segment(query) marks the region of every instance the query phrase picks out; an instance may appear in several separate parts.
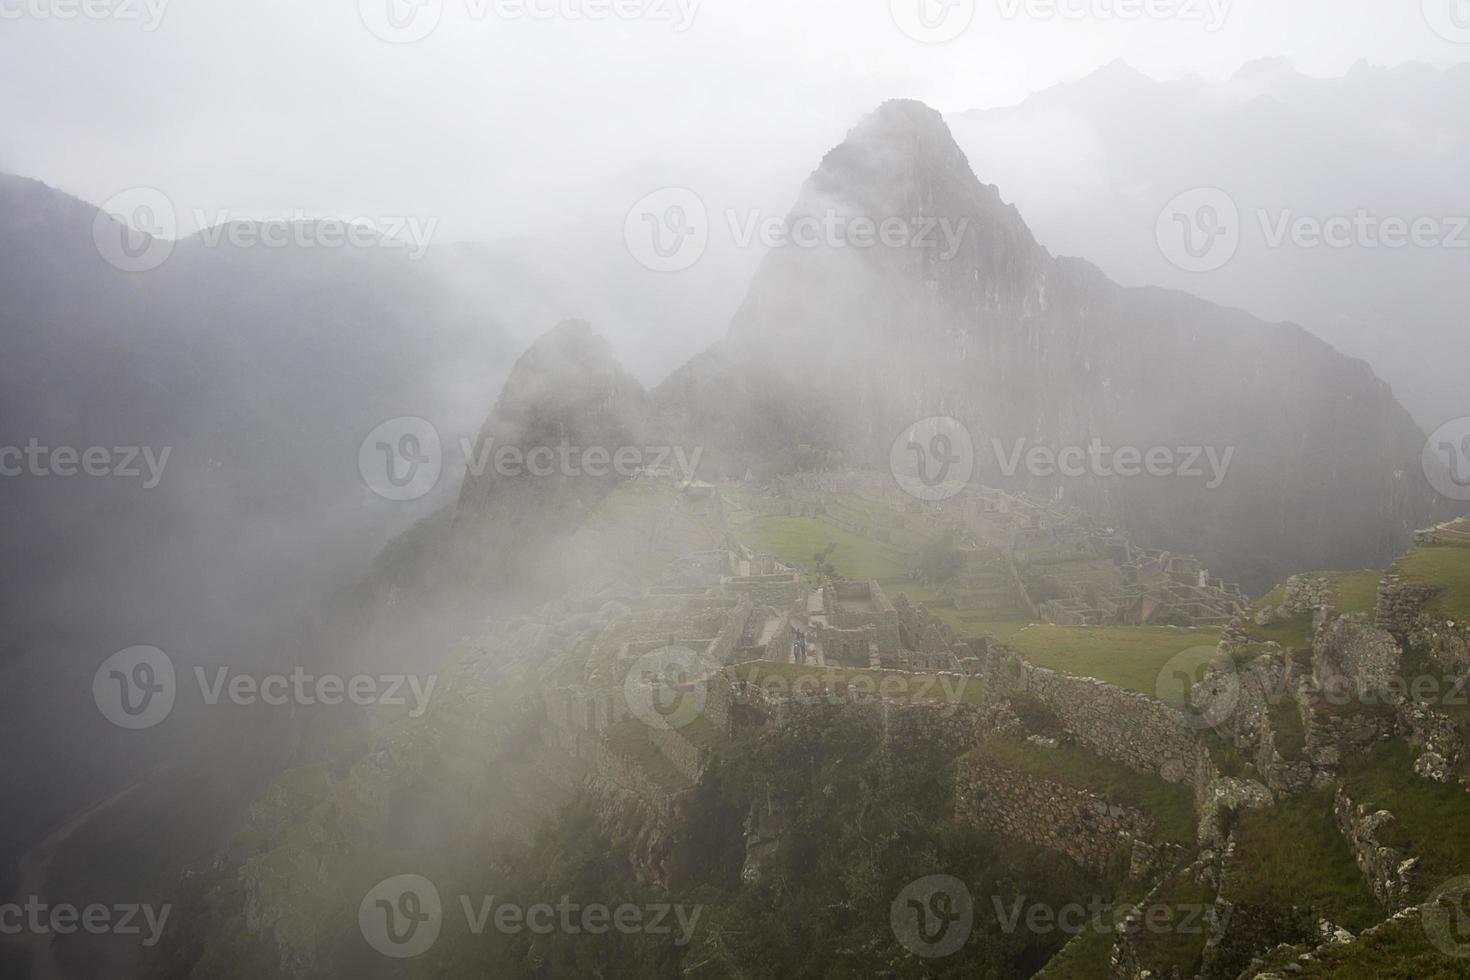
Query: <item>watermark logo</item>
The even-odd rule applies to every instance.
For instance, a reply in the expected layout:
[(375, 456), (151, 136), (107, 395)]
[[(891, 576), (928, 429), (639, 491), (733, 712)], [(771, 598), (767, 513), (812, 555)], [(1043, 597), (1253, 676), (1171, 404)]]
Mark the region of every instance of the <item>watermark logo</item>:
[(1241, 239), (1241, 221), (1238, 207), (1231, 196), (1219, 188), (1207, 187), (1186, 191), (1169, 202), (1159, 214), (1156, 224), (1156, 241), (1163, 256), (1173, 265), (1187, 272), (1211, 272), (1222, 268), (1230, 262), (1238, 251)]
[(791, 676), (787, 671), (763, 674), (755, 666), (736, 679), (760, 689), (765, 697), (776, 699), (790, 697), (805, 701), (819, 701), (836, 706), (874, 706), (885, 703), (943, 705), (940, 715), (953, 715), (964, 701), (966, 691), (972, 679), (964, 675), (938, 674), (921, 675), (895, 671), (869, 673), (828, 666)]
[(1426, 477), (1435, 491), (1446, 498), (1459, 501), (1470, 501), (1470, 417), (1462, 417), (1446, 423), (1429, 436), (1424, 448), (1421, 462)]
[(1174, 21), (1201, 24), (1208, 33), (1215, 33), (1223, 28), (1230, 15), (1233, 0), (996, 0), (999, 11), (1003, 19), (1014, 20), (1022, 18), (1044, 21), (1094, 22), (1111, 21), (1135, 22), (1143, 20)]
[(703, 714), (708, 698), (707, 680), (720, 672), (721, 665), (706, 653), (676, 646), (668, 646), (642, 655), (630, 667), (624, 680), (624, 695), (631, 714), (652, 728), (667, 730), (676, 730), (689, 726)]
[[(464, 0), (463, 16), (472, 23), (481, 23), (492, 19), (506, 23), (532, 21), (643, 21), (669, 23), (677, 34), (692, 28), (702, 0)], [(445, 17), (446, 7), (444, 0), (359, 0), (359, 17), (370, 33), (389, 44), (404, 45), (424, 41), (438, 30)]]
[(426, 256), (438, 231), (439, 219), (402, 215), (316, 215), (298, 207), (291, 212), (261, 217), (245, 216), (235, 217), (229, 209), (193, 209), (193, 224), (201, 229), (196, 240), (205, 247), (215, 248), (225, 245), (239, 249), (377, 249), (406, 251), (408, 260), (417, 261)]
[(432, 492), (441, 478), (443, 469), (443, 453), (441, 439), (435, 426), (427, 420), (416, 417), (400, 417), (386, 422), (374, 429), (360, 444), (358, 458), (359, 472), (366, 485), (377, 495), (391, 501), (402, 502), (417, 500)]
[(1439, 887), (1422, 906), (1423, 925), (1428, 938), (1444, 955), (1461, 959), (1470, 958), (1470, 876), (1462, 876), (1450, 880)]
[[(568, 894), (555, 901), (524, 905), (498, 901), (495, 895), (474, 896), (461, 893), (457, 902), (469, 934), (482, 936), (491, 928), (504, 935), (605, 935), (614, 931), (623, 935), (673, 936), (673, 944), (681, 948), (690, 944), (704, 907), (662, 903), (643, 905), (576, 902)], [(364, 898), (359, 908), (359, 928), (365, 940), (378, 952), (393, 959), (406, 959), (422, 955), (435, 945), (446, 919), (445, 905), (436, 886), (422, 875), (404, 874), (380, 882)]]
[(898, 28), (911, 39), (926, 44), (943, 44), (957, 39), (967, 31), (975, 19), (977, 8), (977, 0), (890, 0), (891, 15)]
[(701, 197), (687, 188), (666, 188), (642, 198), (625, 218), (625, 240), (631, 255), (646, 268), (656, 272), (682, 272), (701, 260), (717, 230), (726, 235), (734, 248), (858, 250), (916, 250), (935, 255), (939, 261), (950, 262), (960, 253), (970, 227), (970, 219), (910, 214), (873, 215), (836, 207), (774, 215), (755, 209), (725, 208), (722, 221), (714, 220)]
[(149, 646), (136, 646), (114, 653), (98, 668), (93, 679), (93, 698), (100, 712), (107, 720), (118, 727), (131, 730), (141, 730), (154, 727), (166, 719), (172, 711), (177, 692), (177, 678), (172, 660), (161, 649)]
[(359, 909), (358, 922), (363, 937), (376, 951), (390, 958), (405, 959), (416, 957), (428, 951), (437, 940), (443, 925), (443, 906), (438, 890), (430, 880), (419, 875), (405, 874), (382, 881), (365, 895)]
[[(225, 701), (244, 708), (262, 704), (273, 707), (292, 705), (333, 707), (349, 704), (360, 707), (408, 707), (413, 719), (426, 714), (438, 680), (437, 674), (422, 678), (416, 675), (398, 674), (342, 676), (310, 673), (298, 665), (292, 672), (256, 676), (232, 671), (228, 666), (209, 670), (196, 666), (193, 671), (203, 704), (213, 707)], [(121, 651), (108, 658), (93, 676), (93, 699), (104, 718), (121, 728), (139, 730), (157, 726), (172, 713), (180, 689), (172, 658), (156, 647), (140, 646)]]
[(902, 890), (891, 905), (890, 921), (893, 932), (899, 943), (916, 956), (935, 959), (953, 955), (965, 946), (974, 928), (974, 904), (968, 887), (960, 879), (945, 875), (934, 875), (915, 881)]
[(66, 903), (49, 905), (33, 894), (23, 903), (0, 904), (0, 936), (16, 936), (25, 933), (40, 936), (62, 936), (84, 932), (91, 935), (143, 936), (142, 945), (150, 949), (158, 944), (172, 910), (170, 903), (157, 907), (147, 904), (91, 904), (81, 907)]
[(94, 446), (83, 448), (68, 446), (46, 446), (33, 436), (25, 446), (0, 446), (0, 478), (24, 477), (69, 479), (82, 475), (93, 478), (141, 479), (143, 490), (153, 490), (160, 484), (173, 447), (121, 446), (117, 447)]
[(1024, 439), (1017, 439), (1009, 445), (997, 438), (990, 440), (999, 472), (1007, 478), (1013, 478), (1023, 470), (1031, 477), (1042, 479), (1061, 477), (1072, 479), (1091, 477), (1102, 479), (1152, 477), (1202, 480), (1207, 490), (1217, 490), (1224, 483), (1235, 454), (1235, 447), (1191, 446), (1112, 447), (1096, 437), (1087, 446), (1075, 445), (1057, 448), (1044, 444), (1030, 444)]
[(1156, 679), (1155, 692), (1159, 700), (1181, 708), (1188, 723), (1198, 729), (1214, 728), (1232, 715), (1239, 704), (1242, 692), (1240, 680), (1232, 661), (1220, 652), (1217, 646), (1202, 645), (1188, 648), (1173, 656), (1162, 668)]
[(137, 273), (152, 271), (163, 265), (173, 252), (178, 231), (178, 217), (172, 201), (160, 190), (150, 187), (134, 187), (114, 195), (101, 205), (94, 219), (93, 236), (95, 247), (108, 264), (124, 272)]
[(703, 256), (710, 242), (710, 222), (707, 207), (700, 196), (688, 188), (668, 187), (653, 192), (634, 204), (625, 218), (624, 237), (629, 252), (639, 264), (652, 271), (666, 273), (681, 272), (693, 267)]
[(896, 438), (890, 450), (890, 470), (898, 486), (908, 494), (922, 501), (937, 502), (955, 497), (968, 486), (975, 469), (975, 447), (970, 433), (963, 423), (951, 417), (932, 417), (915, 423)]
[(1266, 246), (1272, 249), (1284, 248), (1288, 243), (1299, 249), (1334, 249), (1397, 250), (1411, 247), (1417, 249), (1470, 249), (1470, 218), (1463, 216), (1382, 216), (1363, 207), (1350, 214), (1341, 214), (1324, 217), (1301, 215), (1290, 209), (1273, 212), (1267, 209), (1258, 209), (1257, 216)]
[(1094, 896), (1085, 904), (1076, 902), (1055, 906), (1038, 903), (1028, 903), (1025, 896), (1018, 896), (1008, 909), (999, 896), (992, 896), (991, 901), (1000, 929), (1007, 935), (1015, 934), (1024, 923), (1025, 931), (1033, 935), (1059, 934), (1074, 936), (1090, 933), (1112, 936), (1130, 917), (1139, 932), (1154, 935), (1202, 936), (1212, 931), (1217, 937), (1227, 930), (1231, 911), (1228, 905), (1222, 912), (1212, 903), (1149, 904), (1136, 908), (1117, 905), (1101, 896)]
[(358, 0), (359, 15), (365, 27), (377, 38), (391, 44), (412, 44), (426, 39), (437, 29), (444, 16), (444, 0)]
[(152, 33), (161, 26), (171, 0), (0, 0), (0, 21), (14, 21), (26, 19), (41, 21), (73, 22), (78, 20), (113, 21), (140, 24), (143, 32)]
[(1423, 14), (1426, 22), (1433, 31), (1441, 37), (1453, 43), (1470, 44), (1470, 0), (1421, 0)]

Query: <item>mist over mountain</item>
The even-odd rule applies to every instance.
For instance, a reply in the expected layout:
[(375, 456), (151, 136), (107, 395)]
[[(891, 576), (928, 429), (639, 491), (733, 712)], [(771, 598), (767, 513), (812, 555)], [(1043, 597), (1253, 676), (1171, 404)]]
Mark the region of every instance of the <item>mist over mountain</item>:
[[(1216, 569), (1257, 589), (1296, 567), (1348, 567), (1385, 561), (1434, 511), (1435, 502), (1420, 472), (1423, 434), (1366, 365), (1343, 356), (1295, 325), (1271, 325), (1175, 292), (1117, 287), (1086, 261), (1052, 258), (996, 188), (980, 183), (937, 113), (914, 102), (892, 102), (862, 122), (809, 179), (788, 222), (835, 212), (842, 224), (898, 218), (914, 228), (946, 228), (956, 243), (948, 254), (938, 231), (930, 248), (915, 237), (900, 247), (784, 248), (766, 259), (720, 350), (679, 372), (659, 389), (659, 398), (690, 414), (692, 426), (752, 455), (806, 443), (869, 463), (882, 461), (905, 428), (932, 416), (953, 416), (970, 430), (981, 482), (1004, 482), (1001, 462), (1017, 441), (1054, 446), (1214, 447), (1235, 452), (1229, 475), (1215, 488), (1205, 480), (1031, 479), (1108, 516), (1153, 546), (1198, 554)], [(1311, 488), (1331, 483), (1330, 499), (1315, 498)]]
[[(650, 134), (616, 110), (619, 77), (588, 93), (608, 118), (577, 133), (582, 157), (544, 160), (547, 177), (475, 187), (458, 227), (521, 219), (517, 237), (418, 241), (378, 233), (323, 246), (352, 223), (299, 209), (288, 220), (198, 209), (178, 239), (147, 233), (153, 214), (0, 173), (0, 799), (0, 977), (372, 977), (1083, 976), (1265, 978), (1289, 959), (1315, 977), (1345, 955), (1435, 978), (1464, 975), (1432, 929), (1444, 888), (1470, 871), (1470, 723), (1461, 706), (1394, 689), (1412, 673), (1462, 692), (1470, 675), (1464, 485), (1470, 429), (1427, 445), (1425, 432), (1465, 414), (1470, 66), (1371, 68), (1319, 80), (1269, 58), (1220, 81), (1155, 81), (1121, 61), (1008, 108), (942, 113), (914, 97), (877, 103), (772, 210), (768, 193), (829, 129), (703, 132), (666, 112), (696, 159), (749, 139), (749, 180), (730, 153), (701, 186), (670, 161), (637, 168), (626, 152)], [(956, 906), (912, 889), (941, 878), (988, 907), (1158, 900), (1210, 910), (1209, 936), (1155, 941), (1109, 925), (1082, 943), (979, 913), (953, 951), (930, 955), (929, 915), (948, 933)], [(523, 909), (548, 900), (671, 912), (686, 932), (506, 929), (487, 916), (496, 896)], [(159, 905), (175, 916), (157, 945), (126, 933), (9, 926), (8, 914), (44, 900), (53, 907)], [(374, 86), (432, 77), (477, 54), (403, 41), (397, 16), (436, 10), (348, 10), (372, 41), (402, 55)], [(741, 48), (738, 68), (802, 108), (779, 119), (845, 118), (856, 93), (922, 88), (884, 70), (825, 102)], [(464, 107), (510, 87), (421, 106), (531, 159), (538, 139)], [(334, 178), (286, 146), (266, 163), (313, 195)], [(1384, 222), (1430, 223), (1433, 242), (1383, 247)], [(1302, 220), (1380, 239), (1302, 244)], [(930, 37), (892, 6), (881, 25), (920, 45)], [(275, 70), (275, 111), (310, 98)], [(427, 201), (447, 191), (392, 155)], [(546, 113), (546, 146), (568, 147), (563, 118)], [(935, 85), (952, 107), (987, 88)], [(603, 168), (613, 192), (582, 209)], [(340, 178), (361, 192), (385, 170)], [(625, 188), (665, 183), (630, 207)]]
[[(1462, 366), (1466, 357), (1467, 278), (1463, 275), (1470, 239), (1462, 224), (1470, 214), (1470, 190), (1463, 178), (1470, 137), (1463, 122), (1470, 107), (1470, 65), (1439, 69), (1415, 62), (1390, 68), (1360, 63), (1339, 78), (1315, 78), (1299, 73), (1285, 57), (1249, 63), (1223, 82), (1193, 76), (1159, 82), (1119, 61), (1074, 82), (1042, 90), (1014, 107), (954, 113), (950, 124), (979, 172), (1002, 187), (1053, 252), (1086, 257), (1122, 284), (1169, 286), (1270, 319), (1296, 322), (1345, 353), (1368, 361), (1427, 431), (1465, 413)], [(1194, 188), (1219, 188), (1239, 209), (1240, 246), (1226, 264), (1210, 272), (1187, 272), (1169, 261), (1156, 240), (1156, 221), (1173, 198)], [(1279, 231), (1301, 221), (1357, 220), (1360, 213), (1375, 223), (1363, 239), (1355, 231), (1345, 246), (1303, 245)], [(1381, 222), (1431, 220), (1436, 230), (1423, 248), (1384, 237)]]

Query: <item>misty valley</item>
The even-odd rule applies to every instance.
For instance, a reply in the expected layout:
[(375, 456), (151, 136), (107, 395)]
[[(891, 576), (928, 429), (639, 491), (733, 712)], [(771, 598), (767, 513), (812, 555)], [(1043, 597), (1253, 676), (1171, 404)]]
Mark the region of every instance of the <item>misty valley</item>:
[(1366, 0), (1054, 5), (1000, 2), (479, 4), (440, 0), (249, 6), (32, 0), (0, 10), (0, 120), (0, 978), (1021, 978), (1091, 980), (1470, 979), (1470, 289), (1463, 232), (1470, 215), (1470, 29), (1452, 0), (1421, 0), (1389, 14)]

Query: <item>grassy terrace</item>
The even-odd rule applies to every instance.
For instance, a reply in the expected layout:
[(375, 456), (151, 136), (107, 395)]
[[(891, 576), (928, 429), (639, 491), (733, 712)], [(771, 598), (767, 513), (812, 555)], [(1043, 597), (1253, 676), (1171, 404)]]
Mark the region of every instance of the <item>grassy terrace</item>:
[(1348, 771), (1347, 790), (1357, 802), (1392, 811), (1398, 820), (1385, 843), (1401, 847), (1421, 860), (1419, 893), (1412, 897), (1420, 900), (1449, 878), (1470, 874), (1470, 794), (1459, 784), (1444, 785), (1421, 778), (1413, 772), (1414, 749), (1397, 739), (1357, 761)]
[(747, 515), (733, 521), (736, 535), (756, 551), (771, 555), (788, 564), (810, 569), (815, 555), (835, 545), (827, 560), (844, 577), (857, 580), (896, 579), (906, 576), (916, 556), (890, 545), (863, 537), (818, 519), (772, 515)]
[[(1187, 629), (1164, 627), (1072, 627), (1038, 625), (1019, 631), (1008, 642), (1032, 663), (1075, 676), (1093, 677), (1123, 688), (1155, 697), (1160, 694), (1160, 675), (1171, 659), (1184, 651), (1199, 648), (1201, 664), (1211, 656), (1220, 639), (1220, 631), (1216, 629)], [(1165, 691), (1177, 693), (1182, 696), (1183, 684), (1164, 684)]]
[[(1416, 916), (1380, 928), (1372, 936), (1365, 936), (1350, 944), (1327, 948), (1315, 953), (1313, 962), (1297, 963), (1301, 970), (1287, 975), (1297, 978), (1332, 978), (1336, 980), (1463, 980), (1470, 977), (1470, 958), (1455, 958), (1447, 955), (1433, 944), (1423, 922)], [(1265, 959), (1267, 968), (1279, 968), (1293, 962), (1303, 950), (1296, 947), (1288, 952), (1274, 953)]]
[(1442, 591), (1428, 604), (1429, 611), (1458, 622), (1470, 619), (1470, 544), (1417, 547), (1399, 561), (1395, 566), (1409, 583), (1437, 587)]
[(1209, 927), (1206, 913), (1216, 900), (1214, 892), (1185, 873), (1177, 873), (1149, 904), (1144, 920), (1145, 926), (1138, 935), (1137, 948), (1141, 965), (1161, 977), (1172, 976), (1177, 967), (1180, 976), (1193, 976), (1197, 971), (1208, 937)]
[(1333, 921), (1357, 933), (1384, 917), (1355, 864), (1350, 848), (1337, 827), (1332, 811), (1332, 794), (1319, 792), (1292, 798), (1273, 808), (1243, 812), (1236, 825), (1237, 854), (1223, 885), (1223, 895), (1233, 902), (1282, 907), (1312, 903)]
[[(1111, 931), (1088, 928), (1051, 961), (1036, 976), (1036, 980), (1110, 980), (1111, 974), (1109, 959), (1116, 937)], [(1129, 882), (1118, 897), (1113, 910), (1104, 921), (1110, 925), (1122, 920), (1126, 911), (1146, 897), (1149, 886), (1143, 882)]]
[(1055, 749), (1047, 749), (1019, 738), (993, 738), (976, 748), (973, 754), (997, 766), (1096, 793), (1111, 803), (1144, 809), (1158, 821), (1161, 839), (1187, 846), (1195, 841), (1197, 826), (1191, 791), (1186, 786), (1169, 784), (1158, 778), (1135, 772), (1073, 744), (1064, 744)]
[(980, 678), (948, 675), (918, 674), (895, 671), (872, 670), (788, 664), (765, 661), (753, 661), (726, 668), (727, 674), (738, 679), (765, 685), (780, 693), (788, 693), (798, 689), (813, 693), (830, 688), (842, 693), (852, 690), (854, 697), (871, 699), (882, 693), (895, 699), (931, 702), (981, 704), (985, 694)]

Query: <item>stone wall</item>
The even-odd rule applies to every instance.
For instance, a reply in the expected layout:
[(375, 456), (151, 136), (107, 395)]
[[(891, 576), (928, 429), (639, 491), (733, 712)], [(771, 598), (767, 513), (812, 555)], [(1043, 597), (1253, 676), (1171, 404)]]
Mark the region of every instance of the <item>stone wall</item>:
[(1007, 837), (1059, 852), (1085, 867), (1104, 873), (1130, 859), (1135, 841), (1151, 841), (1158, 830), (1153, 818), (1142, 811), (1112, 804), (1088, 791), (1040, 779), (1033, 774), (1011, 771), (975, 755), (962, 760), (956, 783), (957, 816), (960, 820)]
[(1200, 735), (1182, 712), (1151, 698), (1090, 678), (1074, 677), (1036, 666), (1013, 654), (1002, 653), (990, 657), (984, 675), (989, 695), (999, 698), (1025, 693), (1037, 698), (1059, 718), (1066, 729), (1082, 744), (1098, 754), (1140, 772), (1158, 776), (1172, 783), (1189, 782), (1200, 785), (1203, 774)]
[(1345, 693), (1369, 699), (1391, 690), (1402, 675), (1402, 652), (1391, 634), (1370, 624), (1365, 616), (1350, 614), (1330, 619), (1317, 631), (1313, 644), (1312, 665), (1314, 682), (1319, 689), (1330, 694)]
[(1443, 783), (1460, 781), (1470, 788), (1470, 771), (1463, 764), (1470, 753), (1470, 747), (1466, 743), (1466, 736), (1451, 717), (1424, 704), (1412, 701), (1405, 701), (1397, 706), (1397, 720), (1400, 730), (1421, 753), (1414, 763), (1414, 771), (1423, 778)]
[(1378, 587), (1375, 620), (1377, 627), (1401, 637), (1405, 636), (1413, 630), (1423, 613), (1424, 605), (1439, 591), (1433, 588), (1407, 584), (1398, 573), (1390, 572), (1384, 576)]
[(1358, 866), (1373, 894), (1386, 909), (1397, 910), (1406, 907), (1417, 879), (1418, 859), (1383, 843), (1383, 831), (1392, 825), (1395, 817), (1387, 810), (1372, 811), (1350, 798), (1345, 789), (1340, 788), (1334, 800), (1334, 812), (1340, 830), (1352, 849)]
[(710, 753), (689, 739), (680, 729), (675, 727), (663, 728), (649, 726), (649, 739), (655, 746), (683, 776), (692, 783), (698, 783), (710, 764)]
[(1314, 611), (1319, 607), (1331, 605), (1333, 593), (1332, 583), (1328, 579), (1309, 575), (1294, 575), (1287, 580), (1283, 601), (1280, 608), (1286, 615), (1291, 616)]

